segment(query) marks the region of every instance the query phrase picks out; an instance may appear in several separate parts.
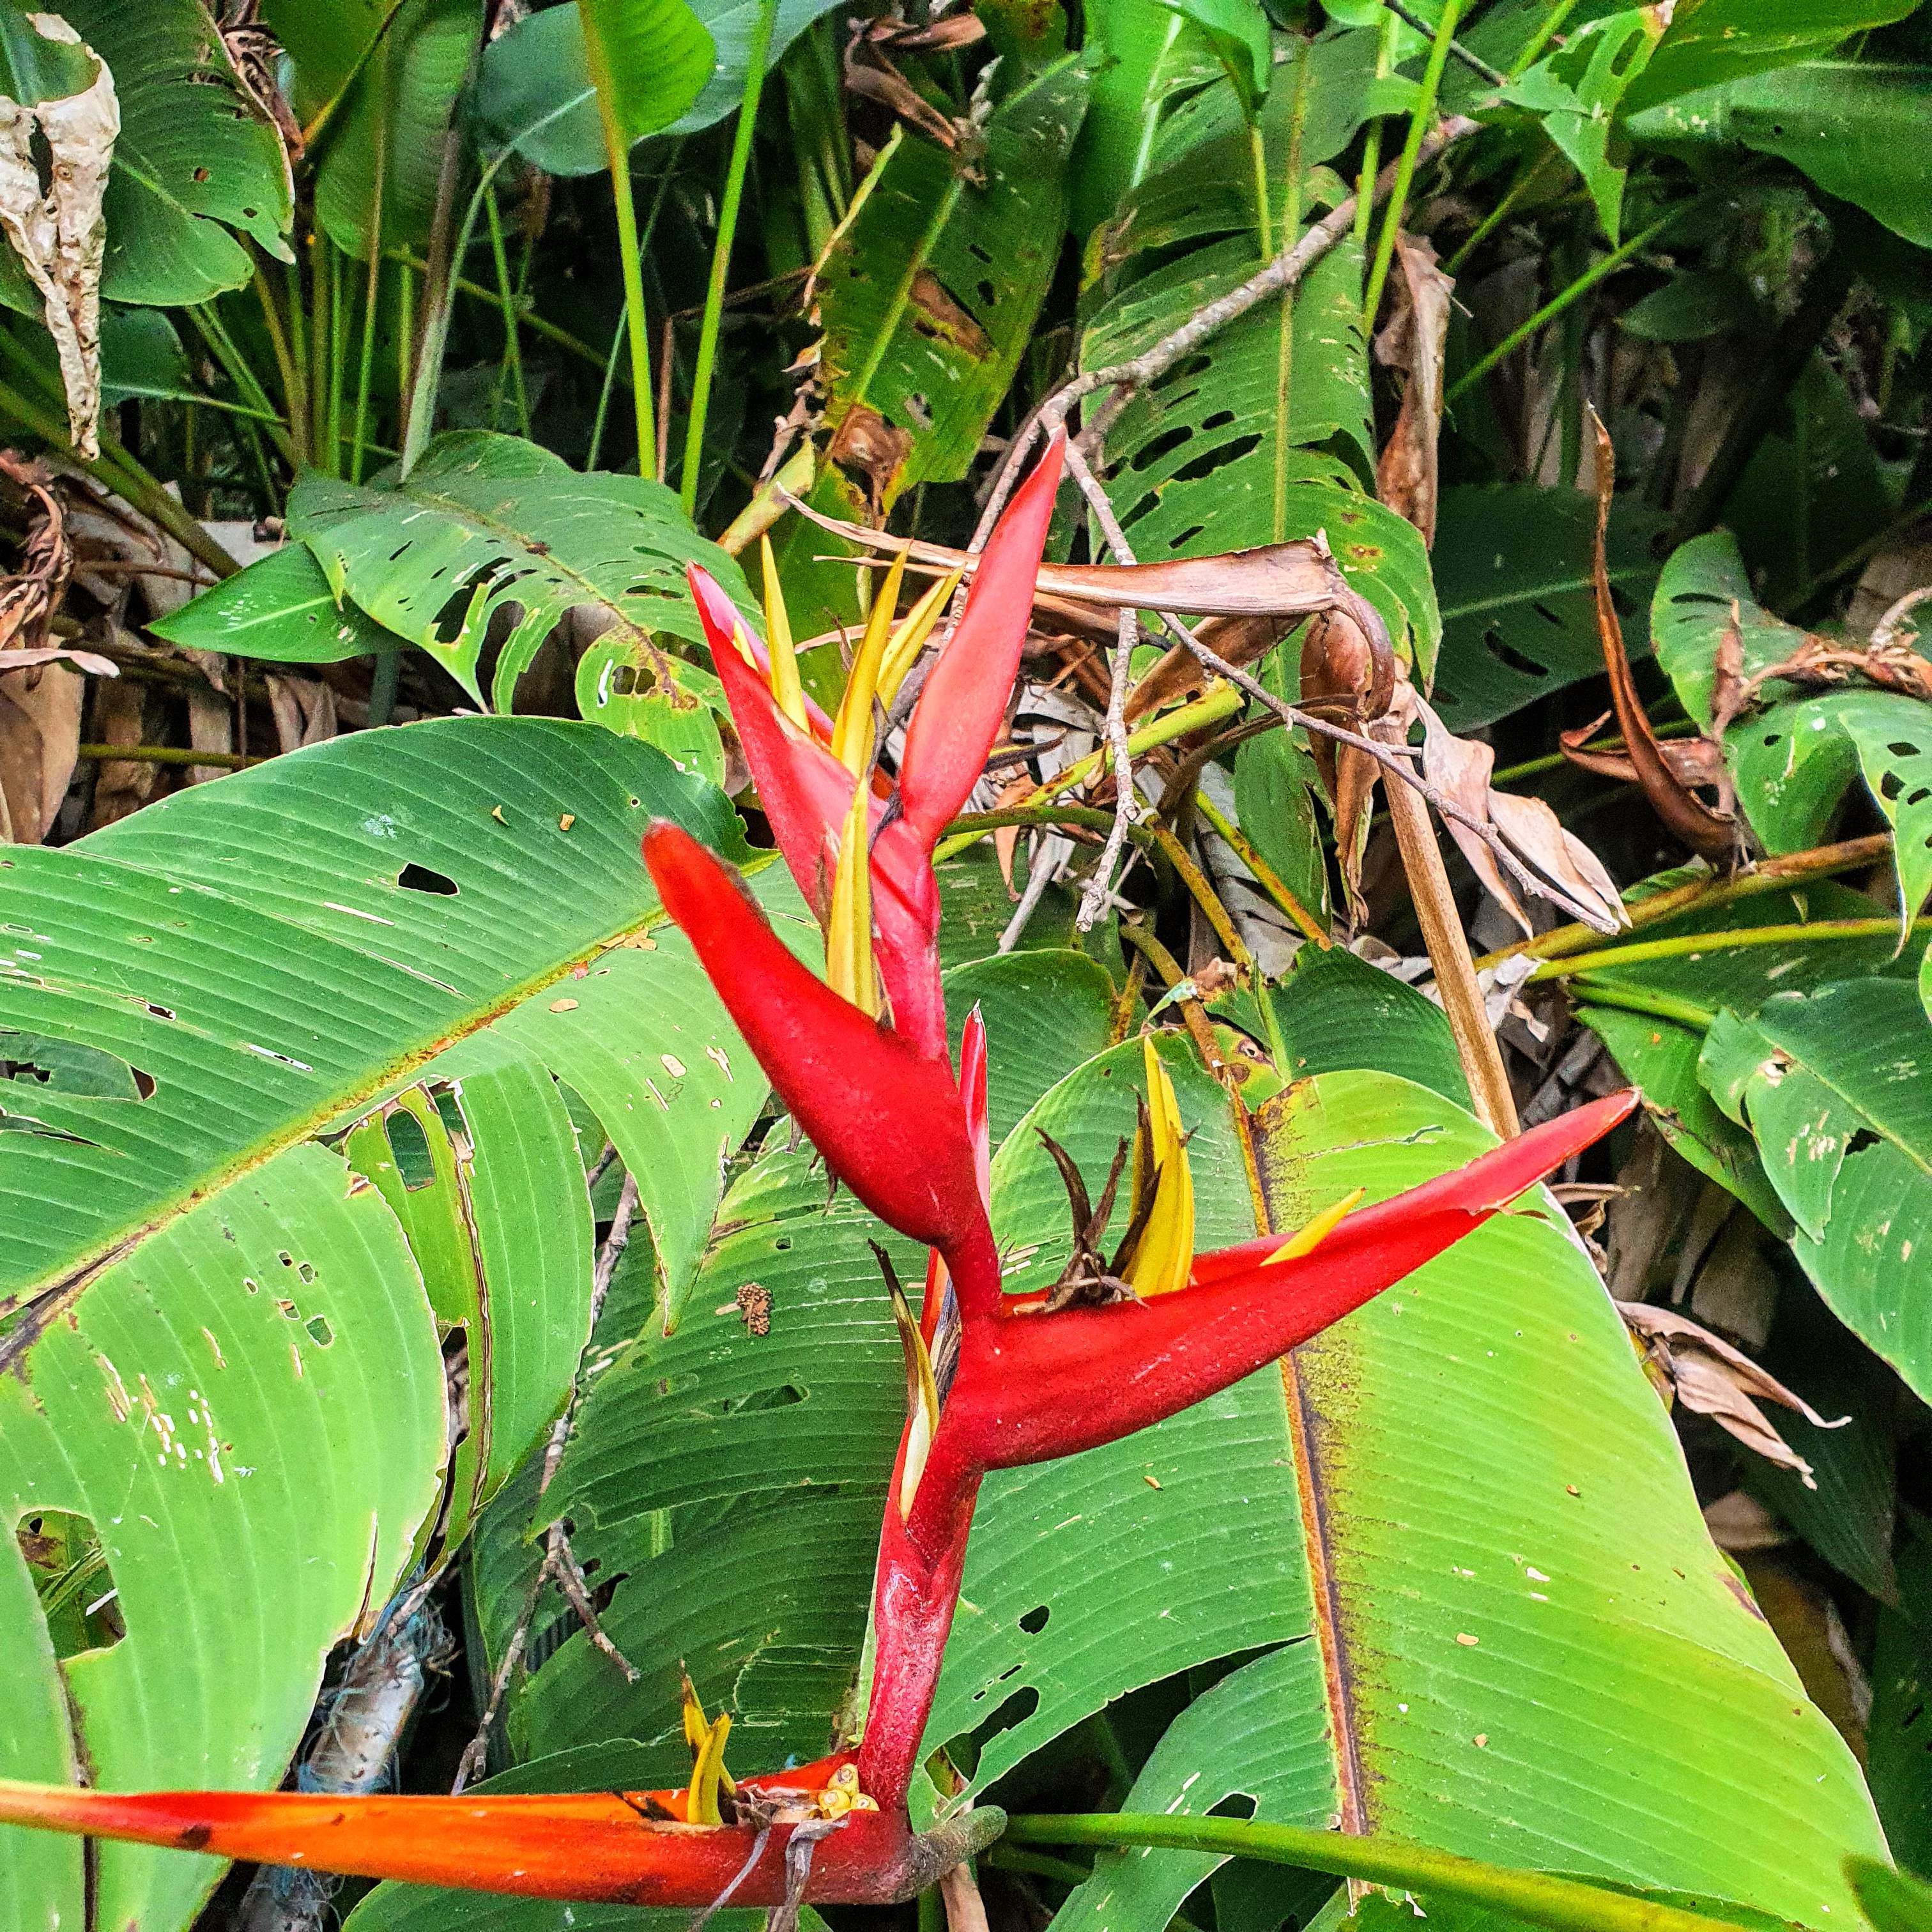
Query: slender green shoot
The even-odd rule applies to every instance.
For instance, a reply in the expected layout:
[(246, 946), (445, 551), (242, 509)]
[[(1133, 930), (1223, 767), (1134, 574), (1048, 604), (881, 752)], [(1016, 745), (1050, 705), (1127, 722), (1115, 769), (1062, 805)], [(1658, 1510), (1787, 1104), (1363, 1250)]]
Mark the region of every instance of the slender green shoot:
[(1481, 1906), (1550, 1932), (1712, 1932), (1726, 1922), (1644, 1897), (1552, 1874), (1498, 1867), (1378, 1833), (1354, 1834), (1236, 1819), (1148, 1814), (1017, 1816), (1010, 1820), (1002, 1844), (1144, 1846), (1203, 1852), (1302, 1868)]
[(1271, 260), (1274, 252), (1265, 143), (1258, 124), (1251, 124), (1248, 130), (1256, 212), (1256, 220), (1260, 257), (1264, 262)]
[[(1375, 201), (1375, 184), (1379, 172), (1383, 120), (1378, 116), (1370, 122), (1365, 136), (1363, 159), (1359, 177), (1354, 234), (1357, 245), (1365, 249), (1369, 241)], [(1376, 79), (1383, 80), (1394, 71), (1402, 22), (1393, 12), (1383, 9), (1378, 40)]]
[(1578, 0), (1556, 0), (1540, 25), (1521, 50), (1508, 70), (1508, 78), (1514, 81), (1536, 62), (1550, 42), (1578, 4)]
[(1372, 334), (1376, 314), (1392, 261), (1422, 144), (1434, 115), (1436, 100), (1462, 9), (1460, 0), (1444, 0), (1443, 10), (1425, 67), (1418, 98), (1410, 121), (1365, 292), (1364, 305), (1365, 332)]
[[(647, 475), (656, 445), (647, 325), (641, 273), (641, 254), (630, 173), (628, 152), (616, 123), (612, 89), (604, 80), (597, 78), (596, 94), (603, 118), (608, 163), (615, 199), (638, 448), (638, 474)], [(596, 36), (586, 36), (586, 48), (596, 48)], [(590, 56), (595, 63), (599, 57), (594, 51)]]
[(520, 358), (519, 338), (519, 306), (511, 278), (497, 200), (493, 183), (485, 192), (485, 206), (505, 338), (502, 358), (496, 386), (495, 401), (500, 404), (506, 380), (517, 407), (520, 434), (527, 440), (532, 433), (529, 401)]
[(1445, 405), (1452, 404), (1530, 340), (1550, 321), (1562, 315), (1572, 304), (1646, 248), (1694, 203), (1688, 203), (1662, 217), (1598, 261), (1523, 322), (1451, 385), (1444, 397)]
[[(761, 0), (752, 39), (743, 95), (727, 174), (694, 373), (680, 490), (681, 500), (687, 515), (695, 512), (707, 410), (729, 266), (752, 144), (770, 46), (776, 20), (778, 0)], [(640, 437), (640, 466), (652, 444)], [(647, 387), (649, 374), (647, 358), (640, 380)]]
[[(1632, 942), (1546, 961), (1528, 975), (1531, 982), (1567, 978), (1673, 958), (1696, 958), (1742, 948), (1895, 937), (1901, 924), (1896, 917), (1817, 921), (1678, 934), (1654, 940)], [(1922, 932), (1932, 928), (1932, 919), (1922, 918), (1912, 922), (1909, 931)]]

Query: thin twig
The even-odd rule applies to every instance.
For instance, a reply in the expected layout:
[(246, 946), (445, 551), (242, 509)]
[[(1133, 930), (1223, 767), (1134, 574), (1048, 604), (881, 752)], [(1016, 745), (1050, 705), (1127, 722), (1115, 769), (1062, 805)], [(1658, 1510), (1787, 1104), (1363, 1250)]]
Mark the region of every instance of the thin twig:
[[(1449, 53), (1492, 86), (1506, 86), (1508, 76), (1481, 58), (1460, 42), (1451, 38), (1448, 47)], [(1432, 39), (1435, 30), (1401, 0), (1382, 0), (1384, 8), (1425, 38)]]
[(551, 1525), (548, 1533), (547, 1568), (566, 1600), (580, 1618), (592, 1644), (618, 1666), (628, 1682), (634, 1684), (640, 1680), (642, 1672), (626, 1658), (602, 1629), (590, 1596), (590, 1585), (574, 1557), (565, 1526), (560, 1520)]
[(1117, 789), (1114, 817), (1100, 860), (1083, 890), (1076, 923), (1081, 932), (1089, 931), (1100, 917), (1109, 897), (1113, 872), (1137, 812), (1124, 712), (1126, 688), (1130, 676), (1132, 653), (1140, 630), (1136, 611), (1124, 606), (1118, 614), (1117, 644), (1112, 662), (1105, 728)]
[[(1348, 197), (1245, 283), (1192, 314), (1187, 321), (1134, 358), (1071, 378), (1038, 407), (1012, 438), (968, 549), (981, 550), (1018, 478), (1021, 468), (1036, 440), (1060, 428), (1082, 398), (1105, 388), (1117, 392), (1104, 407), (1116, 412), (1128, 394), (1158, 379), (1201, 343), (1264, 301), (1294, 286), (1353, 227), (1358, 197)], [(1432, 160), (1451, 144), (1475, 132), (1478, 124), (1466, 116), (1450, 116), (1423, 142), (1415, 158), (1416, 166)], [(1393, 163), (1376, 177), (1374, 198), (1379, 202), (1394, 190), (1399, 166)]]

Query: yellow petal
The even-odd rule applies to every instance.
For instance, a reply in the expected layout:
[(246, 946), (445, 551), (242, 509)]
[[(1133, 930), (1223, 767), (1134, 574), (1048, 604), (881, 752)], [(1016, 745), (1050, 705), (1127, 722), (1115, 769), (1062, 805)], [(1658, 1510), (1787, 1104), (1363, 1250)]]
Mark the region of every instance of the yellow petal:
[(1178, 1290), (1187, 1284), (1192, 1262), (1195, 1214), (1191, 1173), (1173, 1083), (1154, 1049), (1152, 1036), (1143, 1035), (1144, 1064), (1147, 1081), (1149, 1132), (1136, 1137), (1134, 1165), (1135, 1198), (1138, 1199), (1150, 1167), (1157, 1172), (1154, 1204), (1131, 1258), (1126, 1265), (1124, 1279), (1143, 1298)]
[(896, 1281), (887, 1283), (905, 1360), (908, 1386), (908, 1427), (898, 1499), (902, 1520), (909, 1519), (919, 1483), (930, 1452), (939, 1418), (939, 1400), (932, 1363), (920, 1324)]
[(708, 1738), (710, 1726), (693, 1684), (687, 1675), (682, 1679), (682, 1726), (686, 1742), (693, 1754), (694, 1765)]
[(1321, 1212), (1286, 1240), (1281, 1247), (1267, 1257), (1266, 1264), (1299, 1258), (1313, 1251), (1365, 1196), (1366, 1187), (1358, 1187)]
[(792, 631), (768, 535), (760, 538), (767, 640), (771, 664), (770, 680), (773, 697), (782, 713), (802, 731), (808, 728)]
[(873, 704), (878, 693), (880, 670), (891, 634), (893, 614), (904, 568), (904, 554), (898, 554), (874, 598), (871, 614), (848, 676), (847, 688), (834, 724), (832, 752), (855, 775), (864, 773), (872, 762), (874, 733)]
[(862, 782), (856, 784), (841, 838), (826, 933), (827, 982), (835, 992), (870, 1015), (877, 1016), (882, 1009), (874, 969), (869, 877), (868, 788)]
[(877, 685), (879, 702), (890, 707), (944, 608), (963, 577), (963, 572), (957, 571), (933, 585), (922, 596), (892, 636), (882, 663)]
[(686, 1814), (688, 1822), (716, 1826), (723, 1822), (718, 1802), (721, 1787), (726, 1781), (722, 1756), (731, 1724), (730, 1715), (722, 1713), (709, 1728), (694, 1772), (687, 1798)]

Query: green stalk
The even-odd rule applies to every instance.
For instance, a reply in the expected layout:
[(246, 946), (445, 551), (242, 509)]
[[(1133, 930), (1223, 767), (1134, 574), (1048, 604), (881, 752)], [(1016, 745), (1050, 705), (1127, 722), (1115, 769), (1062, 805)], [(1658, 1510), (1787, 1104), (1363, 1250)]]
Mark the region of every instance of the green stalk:
[(1572, 998), (1580, 1005), (1593, 1005), (1635, 1012), (1687, 1026), (1694, 1030), (1707, 1032), (1716, 1017), (1715, 1012), (1678, 998), (1648, 988), (1638, 988), (1586, 977), (1575, 981), (1570, 988)]
[(307, 317), (310, 367), (309, 386), (312, 404), (311, 460), (328, 473), (334, 474), (333, 453), (329, 446), (330, 338), (332, 248), (325, 236), (313, 232), (308, 238), (310, 265), (309, 311)]
[(1260, 256), (1264, 262), (1271, 260), (1274, 252), (1269, 190), (1264, 142), (1258, 124), (1252, 124), (1248, 130), (1256, 209), (1256, 218)]
[[(313, 460), (317, 436), (316, 416), (316, 400), (311, 382), (306, 298), (299, 257), (284, 266), (284, 280), (287, 298), (288, 351), (291, 371), (301, 395), (300, 418), (303, 428), (298, 442), (303, 460)], [(297, 413), (292, 399), (291, 421)]]
[(332, 476), (342, 474), (343, 412), (347, 342), (346, 266), (350, 258), (325, 243), (330, 255), (329, 293), (330, 338), (328, 358), (328, 448), (326, 467)]
[(1560, 152), (1551, 146), (1523, 166), (1508, 190), (1454, 254), (1444, 264), (1444, 272), (1453, 278), (1478, 245), (1512, 214), (1552, 157)]
[(1577, 4), (1577, 0), (1556, 0), (1542, 23), (1512, 63), (1507, 77), (1513, 81), (1532, 66)]
[(1195, 800), (1196, 808), (1213, 830), (1229, 845), (1276, 904), (1301, 930), (1305, 937), (1321, 950), (1331, 950), (1334, 942), (1317, 920), (1232, 820), (1226, 816), (1203, 790), (1197, 790)]
[(305, 457), (308, 440), (306, 413), (306, 390), (262, 263), (257, 261), (253, 280), (284, 390), (285, 411), (292, 450), (290, 461), (296, 464)]
[(1418, 100), (1410, 120), (1364, 296), (1364, 331), (1372, 336), (1376, 314), (1393, 257), (1422, 144), (1431, 120), (1461, 10), (1460, 0), (1444, 0), (1443, 10), (1425, 68)]
[[(520, 302), (518, 314), (521, 325), (597, 369), (602, 370), (608, 359), (603, 353), (532, 310), (524, 309)], [(494, 308), (500, 305), (499, 293), (459, 274), (452, 284), (456, 291)], [(401, 247), (389, 247), (384, 250), (385, 259), (401, 264), (419, 274), (428, 272), (425, 260)], [(647, 249), (650, 244), (650, 225), (647, 220), (642, 246)]]
[[(1279, 308), (1273, 507), (1274, 541), (1278, 544), (1286, 540), (1291, 394), (1295, 291), (1292, 286), (1283, 289)], [(1283, 248), (1292, 246), (1299, 232), (1301, 213), (1301, 159), (1306, 103), (1306, 81), (1310, 42), (1298, 36), (1298, 44), (1281, 226)]]
[(628, 318), (620, 316), (613, 337), (609, 354), (604, 364), (604, 375), (585, 463), (586, 472), (596, 470), (611, 394), (613, 391), (620, 351), (625, 343)]
[(214, 302), (205, 304), (187, 306), (185, 312), (224, 371), (253, 406), (256, 419), (269, 424), (269, 433), (285, 459), (293, 464), (294, 446), (282, 414), (275, 410), (266, 388), (222, 322)]
[(1564, 313), (1574, 302), (1619, 268), (1653, 241), (1693, 204), (1688, 204), (1662, 217), (1596, 263), (1513, 332), (1450, 387), (1444, 398), (1445, 405), (1453, 403), (1534, 335), (1547, 322)]
[[(680, 493), (686, 514), (694, 514), (705, 425), (729, 263), (755, 129), (756, 119), (778, 0), (761, 0), (752, 39), (743, 97), (728, 170), (694, 374)], [(640, 443), (640, 468), (652, 445)], [(648, 358), (641, 380), (648, 383)]]
[(1303, 1868), (1483, 1906), (1550, 1932), (1712, 1932), (1726, 1922), (1644, 1898), (1546, 1874), (1500, 1868), (1378, 1833), (1353, 1834), (1235, 1819), (1114, 1814), (1016, 1816), (1010, 1820), (1003, 1843), (1154, 1847), (1201, 1852)]
[(646, 318), (641, 276), (641, 254), (629, 169), (628, 152), (615, 122), (612, 86), (609, 77), (598, 73), (601, 52), (596, 35), (586, 34), (585, 39), (604, 128), (608, 163), (615, 198), (637, 437), (638, 474), (647, 475), (656, 444)]
[[(1830, 920), (1690, 934), (1600, 949), (1544, 962), (1527, 976), (1530, 982), (1562, 979), (1672, 958), (1693, 958), (1738, 948), (1828, 940), (1848, 940), (1896, 934), (1901, 922), (1895, 918)], [(1913, 921), (1907, 933), (1932, 928), (1932, 918)]]
[(511, 280), (498, 205), (493, 183), (486, 191), (485, 206), (505, 334), (503, 358), (497, 382), (496, 399), (500, 403), (506, 374), (517, 404), (520, 434), (527, 440), (532, 434), (529, 402), (520, 356), (518, 306)]
[(386, 58), (380, 69), (375, 114), (376, 138), (371, 200), (367, 230), (368, 268), (350, 470), (351, 482), (361, 482), (368, 434), (368, 414), (373, 379), (374, 349), (380, 314), (379, 302), (386, 169), (388, 62)]
[[(1357, 246), (1365, 248), (1368, 243), (1375, 202), (1375, 184), (1379, 170), (1383, 121), (1379, 116), (1370, 123), (1365, 136), (1364, 155), (1359, 178), (1354, 234)], [(1401, 23), (1392, 12), (1384, 9), (1378, 35), (1376, 76), (1378, 81), (1394, 73)]]
[[(628, 308), (619, 320), (608, 356), (599, 358), (585, 345), (576, 345), (603, 367), (603, 379), (585, 466), (586, 472), (596, 469), (617, 366), (618, 353), (628, 334), (629, 317)], [(638, 255), (649, 248), (682, 146), (681, 139), (674, 148), (670, 163), (662, 176), (643, 232)], [(532, 326), (543, 327), (539, 317), (529, 317)], [(640, 473), (644, 474), (640, 456)]]

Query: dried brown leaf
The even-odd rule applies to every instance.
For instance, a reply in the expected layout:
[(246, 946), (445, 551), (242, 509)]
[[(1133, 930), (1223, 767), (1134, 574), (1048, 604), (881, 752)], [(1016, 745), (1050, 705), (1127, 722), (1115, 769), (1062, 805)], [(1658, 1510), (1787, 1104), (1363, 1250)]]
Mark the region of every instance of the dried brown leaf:
[[(55, 822), (76, 765), (86, 683), (84, 678), (62, 665), (0, 669), (0, 818), (5, 843), (40, 844)], [(18, 657), (39, 653), (0, 653), (0, 666)]]
[(50, 622), (62, 600), (72, 568), (72, 551), (66, 535), (64, 512), (45, 466), (9, 450), (0, 452), (0, 472), (22, 491), (30, 506), (30, 521), (18, 572), (0, 581), (0, 652), (16, 646), (22, 651), (45, 652)]
[[(93, 84), (74, 96), (24, 106), (0, 95), (0, 226), (42, 298), (45, 322), (56, 347), (66, 395), (70, 441), (82, 457), (98, 458), (100, 400), (99, 290), (106, 236), (102, 202), (121, 121), (112, 77), (105, 62), (86, 48), (98, 68)], [(44, 39), (82, 46), (79, 34), (58, 14), (32, 14), (25, 17)], [(36, 128), (46, 145), (51, 186), (44, 194), (32, 142)]]
[(280, 749), (284, 752), (333, 737), (337, 733), (338, 722), (334, 691), (319, 680), (271, 673), (265, 676)]
[(862, 31), (848, 47), (844, 62), (844, 83), (848, 91), (876, 102), (950, 152), (957, 152), (967, 130), (926, 100), (877, 47), (868, 44)]
[(1677, 1399), (1691, 1412), (1708, 1415), (1734, 1437), (1776, 1466), (1795, 1471), (1808, 1488), (1816, 1486), (1810, 1465), (1790, 1448), (1756, 1403), (1766, 1400), (1801, 1414), (1816, 1426), (1828, 1430), (1844, 1426), (1850, 1417), (1828, 1422), (1798, 1396), (1747, 1356), (1702, 1325), (1666, 1308), (1648, 1304), (1619, 1301), (1616, 1304), (1628, 1328), (1645, 1347), (1646, 1365), (1654, 1363), (1667, 1377)]
[(1442, 373), (1454, 281), (1437, 267), (1436, 252), (1427, 241), (1403, 234), (1398, 237), (1397, 256), (1401, 272), (1394, 284), (1394, 314), (1373, 342), (1377, 361), (1408, 376), (1397, 419), (1378, 463), (1378, 496), (1420, 530), (1426, 545), (1433, 546), (1438, 497), (1438, 442), (1443, 398)]
[[(1300, 620), (1295, 616), (1263, 616), (1210, 617), (1196, 628), (1196, 637), (1214, 654), (1238, 669), (1248, 668), (1280, 643)], [(1199, 662), (1185, 645), (1174, 645), (1142, 676), (1128, 695), (1124, 716), (1130, 724), (1179, 700), (1192, 696), (1205, 687), (1206, 676)], [(1113, 620), (1098, 617), (1094, 606), (1051, 600), (1068, 610), (1087, 613), (1086, 620), (1111, 640), (1116, 628)], [(1049, 601), (1042, 596), (1036, 599), (1036, 610)]]
[[(874, 514), (880, 515), (901, 470), (911, 454), (914, 440), (910, 434), (888, 424), (882, 416), (864, 404), (853, 404), (842, 418), (826, 451), (826, 459), (862, 476)], [(863, 531), (863, 526), (838, 524), (842, 533), (856, 534)]]
[[(108, 759), (100, 764), (94, 784), (89, 829), (99, 829), (127, 817), (148, 802), (161, 774), (160, 766), (146, 760)], [(147, 715), (146, 692), (143, 686), (125, 679), (98, 686), (92, 722), (97, 741), (108, 746), (133, 746), (142, 745)]]
[(1617, 718), (1628, 747), (1636, 781), (1664, 826), (1700, 856), (1716, 865), (1732, 866), (1740, 856), (1740, 827), (1733, 813), (1712, 810), (1679, 778), (1663, 754), (1636, 689), (1610, 587), (1606, 557), (1607, 524), (1614, 484), (1614, 452), (1607, 430), (1593, 409), (1598, 514), (1593, 554), (1593, 580), (1598, 628)]

